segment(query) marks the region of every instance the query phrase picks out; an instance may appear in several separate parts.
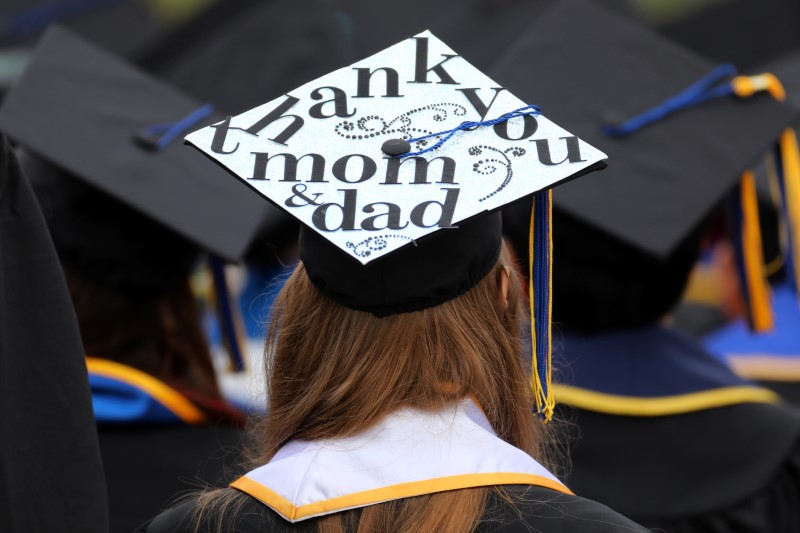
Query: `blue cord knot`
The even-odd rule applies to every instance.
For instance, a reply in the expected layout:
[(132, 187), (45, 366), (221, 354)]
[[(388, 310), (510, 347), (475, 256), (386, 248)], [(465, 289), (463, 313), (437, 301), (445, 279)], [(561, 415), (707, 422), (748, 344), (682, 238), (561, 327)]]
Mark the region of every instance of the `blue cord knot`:
[(440, 132), (414, 138), (407, 140), (408, 144), (433, 137), (444, 136), (432, 146), (416, 152), (409, 152), (397, 155), (390, 155), (394, 158), (404, 158), (417, 156), (434, 150), (440, 147), (458, 132), (465, 130), (470, 131), (482, 126), (490, 126), (504, 122), (514, 118), (530, 115), (537, 116), (542, 114), (539, 107), (535, 105), (528, 105), (490, 120), (480, 121), (470, 121), (464, 122), (452, 129)]
[(618, 125), (603, 125), (602, 130), (608, 137), (623, 137), (636, 132), (648, 125), (661, 120), (670, 115), (680, 110), (690, 108), (712, 99), (728, 96), (734, 93), (733, 88), (730, 82), (720, 83), (727, 78), (731, 78), (736, 75), (736, 69), (730, 62), (716, 66), (712, 71), (677, 94), (672, 96), (655, 106), (637, 115)]
[(214, 112), (214, 108), (212, 104), (206, 104), (193, 111), (183, 118), (173, 123), (169, 123), (147, 126), (143, 128), (136, 134), (135, 138), (137, 142), (147, 148), (157, 151), (161, 151), (178, 137), (208, 117)]

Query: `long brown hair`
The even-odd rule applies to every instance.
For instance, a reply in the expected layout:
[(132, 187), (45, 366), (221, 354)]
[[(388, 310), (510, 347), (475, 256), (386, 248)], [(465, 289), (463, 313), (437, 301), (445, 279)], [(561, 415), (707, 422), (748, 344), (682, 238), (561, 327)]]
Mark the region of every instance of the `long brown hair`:
[(218, 387), (208, 346), (201, 328), (197, 307), (187, 281), (177, 284), (172, 290), (159, 294), (135, 296), (98, 283), (70, 268), (64, 266), (65, 275), (78, 320), (86, 355), (112, 360), (149, 374), (190, 396), (218, 400), (222, 398)]
[[(511, 269), (507, 307), (499, 302), (500, 280), (509, 259), (505, 250), (492, 271), (466, 294), (432, 308), (382, 318), (342, 307), (323, 296), (310, 282), (301, 263), (276, 299), (266, 344), (269, 397), (269, 412), (252, 426), (255, 446), (249, 459), (253, 466), (267, 463), (285, 443), (293, 439), (312, 440), (352, 436), (376, 424), (386, 415), (405, 406), (435, 410), (473, 394), (499, 437), (546, 463), (544, 427), (532, 414), (530, 388), (521, 355), (522, 296), (515, 269)], [(320, 532), (364, 531), (470, 531), (477, 525), (486, 505), (487, 488), (475, 488), (434, 494), (373, 505), (360, 510), (338, 513), (316, 519)], [(198, 526), (204, 517), (215, 516), (217, 529), (224, 530), (239, 504), (247, 499), (232, 489), (203, 493), (198, 504)]]

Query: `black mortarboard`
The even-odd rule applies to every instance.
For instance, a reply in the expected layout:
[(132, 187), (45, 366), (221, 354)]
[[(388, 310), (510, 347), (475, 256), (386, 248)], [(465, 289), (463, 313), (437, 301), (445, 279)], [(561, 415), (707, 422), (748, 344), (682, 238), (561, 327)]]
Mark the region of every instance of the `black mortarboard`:
[[(591, 294), (580, 290), (580, 276), (558, 284), (559, 268), (572, 259), (570, 249), (581, 255), (591, 246), (594, 254), (580, 256), (579, 268), (618, 277), (618, 290), (603, 303), (611, 314), (615, 304), (629, 301), (633, 316), (642, 315), (636, 305), (653, 303), (633, 275), (626, 275), (647, 264), (671, 271), (670, 263), (687, 264), (685, 245), (692, 249), (691, 238), (712, 210), (735, 189), (744, 171), (771, 147), (795, 114), (764, 94), (741, 100), (729, 93), (730, 77), (720, 76), (719, 85), (726, 91), (723, 96), (671, 113), (627, 136), (611, 137), (603, 127), (618, 126), (648, 110), (652, 110), (712, 73), (715, 65), (638, 25), (588, 3), (564, 0), (538, 19), (535, 25), (496, 66), (492, 73), (507, 82), (510, 90), (534, 100), (583, 140), (606, 150), (614, 164), (594, 179), (565, 184), (554, 193), (555, 212), (575, 219), (574, 230), (559, 237), (561, 225), (555, 224), (554, 314), (557, 320), (559, 307), (578, 307), (582, 297), (588, 302)], [(506, 217), (510, 231), (525, 227), (524, 211)], [(608, 262), (615, 257), (612, 250), (624, 250), (628, 261)], [(559, 285), (562, 291), (572, 290), (574, 298), (559, 298)], [(658, 276), (645, 281), (659, 291)], [(669, 299), (677, 299), (673, 286)], [(638, 266), (630, 262), (642, 257)], [(644, 321), (655, 317), (641, 316)]]
[(165, 140), (165, 126), (191, 127), (181, 119), (193, 117), (199, 103), (62, 29), (53, 28), (43, 37), (28, 68), (9, 93), (0, 112), (0, 129), (37, 155), (104, 192), (186, 238), (201, 248), (231, 260), (240, 258), (259, 228), (270, 222), (271, 208), (252, 196), (244, 187), (230, 180), (225, 172), (210, 162), (198, 158), (178, 142), (156, 149), (142, 141)]
[[(550, 161), (548, 149), (578, 140), (480, 72), (427, 30), (379, 53), (306, 84), (277, 99), (187, 136), (187, 141), (226, 168), (246, 184), (304, 224), (300, 238), (300, 255), (310, 279), (323, 294), (344, 306), (371, 313), (379, 317), (436, 306), (465, 293), (495, 266), (501, 245), (500, 207), (538, 192), (604, 164), (605, 155), (585, 142), (562, 161)], [(544, 250), (536, 257), (542, 284), (536, 283), (537, 309), (536, 328), (544, 328), (539, 340), (546, 345), (549, 325), (549, 226), (549, 193), (535, 194), (540, 223), (533, 239)]]

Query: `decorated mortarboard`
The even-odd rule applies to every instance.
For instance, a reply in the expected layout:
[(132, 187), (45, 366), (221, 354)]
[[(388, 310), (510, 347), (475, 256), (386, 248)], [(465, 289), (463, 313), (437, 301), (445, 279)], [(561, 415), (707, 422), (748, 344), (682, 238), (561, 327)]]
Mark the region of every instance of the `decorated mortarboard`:
[[(467, 291), (488, 273), (497, 261), (501, 245), (500, 206), (550, 188), (560, 182), (605, 165), (605, 155), (569, 133), (479, 71), (429, 32), (423, 32), (368, 58), (315, 80), (266, 104), (188, 135), (187, 141), (304, 225), (300, 238), (300, 255), (311, 281), (328, 297), (347, 307), (382, 316), (436, 306)], [(549, 193), (535, 195), (537, 226), (534, 238), (541, 251), (536, 263), (543, 288), (549, 275)], [(537, 340), (547, 344), (549, 305), (545, 304), (548, 291), (537, 285), (534, 317), (540, 332)]]
[(242, 186), (228, 179), (225, 172), (210, 162), (196, 157), (179, 142), (172, 142), (187, 131), (213, 121), (212, 106), (203, 105), (61, 28), (51, 28), (42, 38), (29, 65), (8, 94), (0, 111), (0, 129), (37, 155), (174, 231), (200, 247), (228, 259), (239, 259), (258, 230), (270, 223), (273, 209), (261, 202)]
[(753, 78), (737, 77), (732, 65), (715, 65), (643, 27), (589, 3), (567, 0), (551, 8), (493, 69), (493, 74), (507, 82), (509, 89), (530, 98), (562, 120), (564, 125), (585, 141), (603, 148), (616, 163), (594, 179), (567, 184), (554, 194), (555, 209), (626, 244), (655, 261), (668, 261), (713, 209), (738, 188), (743, 201), (735, 226), (746, 245), (739, 254), (751, 303), (761, 327), (769, 327), (768, 310), (764, 310), (763, 276), (753, 255), (761, 252), (753, 228), (754, 195), (752, 174), (746, 171), (775, 144), (797, 113), (770, 96), (780, 96), (771, 78), (763, 76)]

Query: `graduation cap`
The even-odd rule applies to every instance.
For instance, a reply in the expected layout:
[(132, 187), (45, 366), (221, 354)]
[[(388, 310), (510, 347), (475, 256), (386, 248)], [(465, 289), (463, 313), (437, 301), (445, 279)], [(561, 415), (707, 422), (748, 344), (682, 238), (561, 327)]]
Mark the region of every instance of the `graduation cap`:
[[(565, 0), (547, 12), (497, 65), (492, 74), (508, 83), (509, 89), (535, 100), (584, 141), (602, 148), (616, 164), (594, 179), (565, 184), (554, 194), (555, 211), (571, 221), (572, 231), (556, 237), (555, 317), (561, 320), (600, 322), (630, 310), (630, 316), (653, 321), (655, 312), (647, 307), (660, 297), (676, 301), (681, 289), (667, 288), (661, 276), (641, 277), (644, 268), (657, 269), (664, 275), (679, 268), (688, 269), (696, 253), (697, 233), (711, 211), (738, 189), (747, 209), (738, 212), (740, 235), (754, 241), (752, 175), (743, 180), (743, 173), (772, 146), (796, 114), (767, 94), (755, 94), (759, 88), (775, 88), (763, 79), (736, 77), (732, 66), (717, 67), (695, 54), (654, 34), (650, 30), (587, 3)], [(739, 256), (754, 277), (746, 278), (751, 307), (764, 319), (764, 294), (758, 292), (758, 262), (751, 256), (761, 248), (750, 241)], [(507, 225), (519, 227), (515, 240), (523, 246), (524, 212), (508, 213)], [(575, 275), (560, 284), (558, 275), (571, 260)], [(599, 308), (592, 308), (590, 291), (602, 291), (603, 287), (612, 288), (597, 299)], [(601, 279), (588, 280), (593, 273)], [(556, 225), (556, 232), (568, 225)], [(767, 319), (759, 327), (768, 327)]]
[[(477, 70), (428, 31), (423, 32), (361, 61), (331, 73), (256, 108), (188, 135), (186, 140), (265, 198), (301, 221), (300, 256), (311, 281), (323, 294), (344, 306), (381, 316), (430, 308), (463, 294), (485, 276), (496, 263), (501, 245), (500, 206), (545, 190), (568, 178), (604, 165), (605, 154), (576, 138)], [(533, 240), (542, 249), (536, 263), (541, 283), (535, 289), (534, 313), (541, 365), (546, 363), (548, 349), (549, 193), (536, 194), (537, 229)], [(548, 157), (568, 151), (569, 156), (555, 162)], [(548, 371), (541, 366), (542, 381)]]
[[(270, 223), (272, 209), (256, 199), (243, 187), (230, 181), (222, 170), (208, 161), (199, 159), (179, 143), (170, 143), (189, 129), (212, 121), (211, 109), (60, 28), (52, 28), (41, 40), (30, 64), (8, 95), (0, 112), (0, 129), (38, 156), (204, 249), (229, 260), (239, 260), (257, 230)], [(110, 231), (108, 239), (125, 239), (125, 235)], [(99, 195), (95, 202), (104, 202)]]

